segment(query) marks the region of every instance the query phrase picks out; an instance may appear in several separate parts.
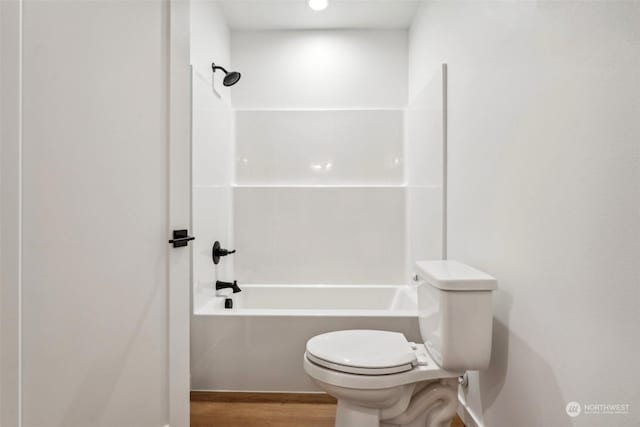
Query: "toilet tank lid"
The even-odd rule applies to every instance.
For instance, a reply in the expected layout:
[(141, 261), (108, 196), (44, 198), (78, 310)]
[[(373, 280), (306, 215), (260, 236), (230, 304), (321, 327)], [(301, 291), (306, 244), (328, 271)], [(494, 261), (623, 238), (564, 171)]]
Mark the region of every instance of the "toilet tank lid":
[(497, 280), (491, 276), (466, 264), (453, 260), (430, 260), (416, 262), (416, 269), (419, 277), (436, 288), (449, 291), (488, 291), (497, 289)]

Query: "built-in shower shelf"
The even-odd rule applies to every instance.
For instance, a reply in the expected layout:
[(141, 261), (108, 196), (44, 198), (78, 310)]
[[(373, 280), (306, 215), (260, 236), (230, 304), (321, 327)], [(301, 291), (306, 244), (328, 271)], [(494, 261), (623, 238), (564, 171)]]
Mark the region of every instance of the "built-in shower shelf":
[(406, 110), (406, 106), (373, 107), (362, 106), (364, 107), (332, 107), (310, 108), (298, 107), (300, 108), (233, 108), (233, 112), (329, 112), (352, 111), (402, 111)]
[(408, 184), (401, 183), (396, 184), (233, 184), (232, 188), (406, 188)]

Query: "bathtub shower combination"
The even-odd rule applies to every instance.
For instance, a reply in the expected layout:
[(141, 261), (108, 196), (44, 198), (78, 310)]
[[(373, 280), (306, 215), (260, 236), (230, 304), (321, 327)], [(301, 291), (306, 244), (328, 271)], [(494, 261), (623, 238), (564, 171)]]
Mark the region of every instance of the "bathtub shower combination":
[[(194, 61), (192, 76), (193, 218), (193, 305), (191, 336), (191, 370), (192, 390), (310, 392), (321, 391), (303, 370), (302, 358), (307, 340), (321, 333), (350, 329), (367, 329), (400, 332), (410, 341), (421, 342), (418, 320), (415, 261), (443, 258), (443, 67), (434, 68), (429, 82), (409, 99), (407, 77), (407, 38), (405, 30), (354, 30), (292, 31), (233, 31), (228, 54)], [(201, 26), (195, 22), (191, 43), (197, 43)], [(381, 84), (380, 63), (390, 77)], [(200, 20), (206, 13), (201, 11), (191, 19)], [(211, 6), (194, 4), (194, 8)]]

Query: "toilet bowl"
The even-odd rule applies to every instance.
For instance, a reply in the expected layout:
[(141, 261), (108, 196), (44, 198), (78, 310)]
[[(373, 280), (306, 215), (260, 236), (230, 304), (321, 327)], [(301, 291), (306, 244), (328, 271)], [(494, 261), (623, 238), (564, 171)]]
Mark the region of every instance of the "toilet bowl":
[(457, 378), (467, 370), (484, 369), (488, 366), (491, 347), (491, 333), (492, 319), (491, 292), (497, 288), (497, 281), (487, 274), (456, 261), (425, 261), (416, 263), (416, 269), (422, 281), (418, 285), (418, 319), (424, 343), (408, 342), (403, 334), (389, 331), (359, 330), (336, 331), (319, 335), (308, 340), (303, 360), (304, 370), (321, 389), (337, 399), (336, 427), (443, 427), (449, 425), (457, 407)]

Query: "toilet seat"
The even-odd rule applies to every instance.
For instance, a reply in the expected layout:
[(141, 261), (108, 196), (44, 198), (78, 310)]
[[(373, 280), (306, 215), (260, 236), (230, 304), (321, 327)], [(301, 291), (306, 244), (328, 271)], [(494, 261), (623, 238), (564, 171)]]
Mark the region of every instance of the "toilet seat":
[(413, 365), (409, 364), (396, 366), (385, 368), (365, 368), (343, 365), (330, 362), (319, 358), (310, 353), (306, 353), (306, 357), (312, 362), (320, 366), (340, 372), (361, 375), (388, 375), (407, 371), (412, 369)]
[(346, 330), (322, 334), (314, 337), (307, 342), (307, 356), (312, 362), (324, 367), (341, 372), (363, 375), (386, 375), (409, 371), (419, 362), (413, 343), (409, 343), (402, 333), (373, 330)]
[[(374, 389), (382, 389), (437, 379), (455, 378), (465, 373), (460, 371), (451, 371), (440, 368), (427, 354), (428, 361), (413, 367), (409, 370), (393, 374), (381, 375), (374, 375), (350, 373), (339, 370), (317, 363), (310, 357), (309, 353), (305, 353), (303, 357), (303, 366), (306, 373), (314, 379), (326, 384), (334, 386), (355, 389), (369, 390)], [(424, 345), (420, 346), (424, 349)]]

